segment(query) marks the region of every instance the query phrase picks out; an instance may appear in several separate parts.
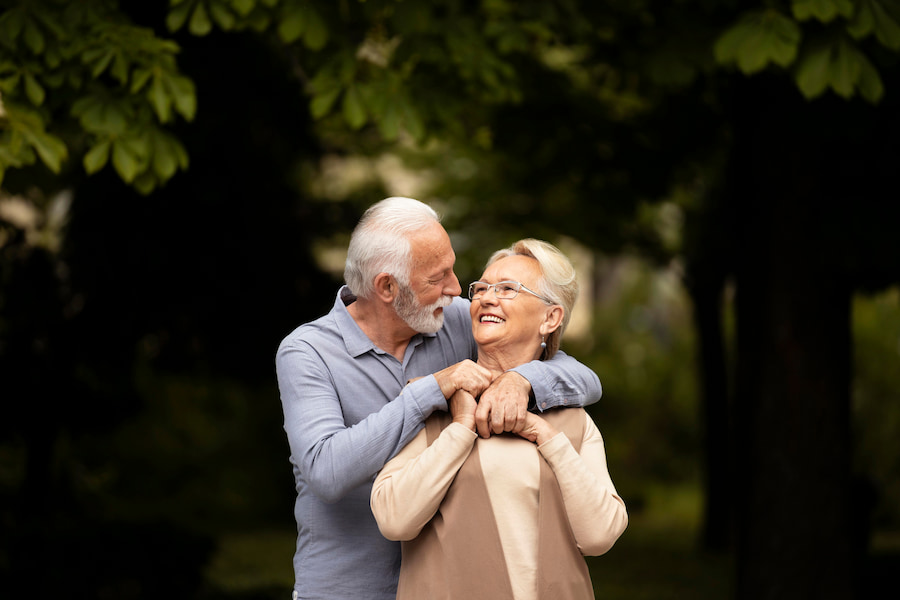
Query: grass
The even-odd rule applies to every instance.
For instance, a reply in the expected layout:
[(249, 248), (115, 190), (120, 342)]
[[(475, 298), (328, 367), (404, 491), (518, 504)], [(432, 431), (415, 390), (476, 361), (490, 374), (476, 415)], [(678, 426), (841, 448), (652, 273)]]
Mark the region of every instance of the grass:
[[(631, 511), (629, 527), (610, 552), (600, 557), (588, 557), (596, 598), (607, 600), (728, 599), (732, 594), (732, 565), (730, 557), (704, 554), (698, 550), (696, 529), (699, 519), (699, 497), (696, 491), (689, 489), (658, 488), (649, 491), (641, 509)], [(283, 531), (265, 531), (226, 534), (219, 541), (219, 549), (207, 569), (206, 575), (210, 586), (216, 590), (215, 598), (268, 599), (286, 598), (293, 583), (291, 560), (296, 536), (292, 529)]]

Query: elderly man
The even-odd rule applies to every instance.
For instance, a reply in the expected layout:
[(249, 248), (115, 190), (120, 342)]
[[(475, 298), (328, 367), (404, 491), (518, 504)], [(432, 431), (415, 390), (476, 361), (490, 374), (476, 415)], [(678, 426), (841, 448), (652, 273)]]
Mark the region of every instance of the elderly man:
[(345, 271), (346, 285), (339, 290), (333, 309), (325, 316), (297, 328), (282, 341), (276, 356), (276, 368), (297, 491), (295, 506), (298, 538), (294, 561), (295, 579), (293, 599), (394, 599), (400, 562), (400, 544), (382, 538), (368, 504), (374, 475), (421, 430), (424, 420), (436, 410), (447, 410), (447, 399), (460, 388), (480, 398), (475, 420), (481, 436), (521, 429), (532, 394), (539, 411), (557, 406), (586, 405), (597, 401), (602, 389), (593, 371), (561, 353), (551, 361), (527, 363), (492, 380), (492, 373), (474, 363), (478, 351), (472, 337), (468, 305), (454, 271), (455, 253), (437, 214), (426, 204), (407, 198), (388, 198), (369, 208), (352, 234)]

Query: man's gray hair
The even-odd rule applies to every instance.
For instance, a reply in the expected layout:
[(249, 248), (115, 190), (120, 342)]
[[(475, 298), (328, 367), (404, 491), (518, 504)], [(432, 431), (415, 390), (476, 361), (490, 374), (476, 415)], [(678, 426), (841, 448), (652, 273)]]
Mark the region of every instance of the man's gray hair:
[(353, 232), (348, 250), (344, 274), (345, 283), (357, 297), (370, 298), (374, 291), (373, 281), (378, 274), (383, 272), (394, 276), (402, 286), (408, 286), (411, 263), (411, 245), (409, 239), (411, 235), (426, 228), (434, 223), (440, 223), (440, 216), (429, 206), (415, 199), (403, 197), (389, 197), (369, 207), (363, 215)]

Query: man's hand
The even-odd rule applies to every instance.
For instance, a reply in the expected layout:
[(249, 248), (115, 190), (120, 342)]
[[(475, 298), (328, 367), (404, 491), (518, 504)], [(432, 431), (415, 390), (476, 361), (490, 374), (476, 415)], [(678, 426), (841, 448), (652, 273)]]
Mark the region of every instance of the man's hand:
[(450, 413), (453, 417), (453, 422), (462, 424), (471, 430), (475, 432), (475, 412), (477, 405), (475, 398), (465, 390), (459, 390), (452, 395), (449, 404)]
[(449, 400), (457, 390), (465, 390), (474, 397), (481, 395), (491, 384), (493, 376), (492, 372), (471, 360), (467, 359), (437, 372), (434, 376), (445, 398)]
[(484, 438), (490, 437), (491, 433), (500, 433), (505, 431), (517, 433), (524, 427), (529, 401), (531, 386), (527, 379), (515, 372), (509, 371), (499, 376), (480, 396), (475, 414), (477, 432)]

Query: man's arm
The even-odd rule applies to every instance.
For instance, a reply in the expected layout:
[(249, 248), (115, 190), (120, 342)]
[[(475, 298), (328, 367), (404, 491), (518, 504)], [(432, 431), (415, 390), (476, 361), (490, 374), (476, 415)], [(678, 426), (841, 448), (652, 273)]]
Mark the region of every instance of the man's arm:
[(462, 361), (432, 376), (424, 377), (398, 390), (380, 388), (374, 383), (353, 390), (357, 395), (374, 394), (384, 397), (385, 404), (354, 425), (346, 425), (339, 395), (333, 380), (342, 374), (331, 372), (318, 353), (307, 343), (301, 341), (280, 347), (276, 357), (276, 369), (284, 414), (284, 423), (293, 459), (300, 469), (313, 492), (325, 502), (336, 502), (357, 486), (369, 480), (417, 434), (426, 418), (434, 411), (447, 409), (445, 394), (460, 389), (474, 388), (477, 394), (490, 383), (490, 373), (470, 361)]
[(602, 387), (598, 377), (592, 370), (562, 352), (557, 352), (553, 358), (547, 361), (532, 361), (519, 366), (503, 374), (481, 396), (476, 414), (476, 428), (481, 437), (489, 437), (491, 433), (500, 433), (504, 431), (519, 432), (525, 423), (525, 414), (532, 394), (535, 400), (534, 407), (541, 411), (560, 406), (583, 407), (597, 402), (602, 394)]
[(314, 494), (326, 502), (336, 502), (352, 489), (368, 480), (421, 429), (422, 423), (434, 410), (446, 409), (446, 402), (435, 379), (429, 376), (402, 389), (395, 399), (376, 386), (358, 390), (358, 394), (385, 394), (385, 405), (349, 428), (345, 423), (341, 401), (332, 379), (332, 374), (316, 351), (303, 341), (279, 348), (276, 358), (276, 370), (284, 415), (284, 425), (293, 458)]

